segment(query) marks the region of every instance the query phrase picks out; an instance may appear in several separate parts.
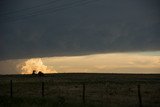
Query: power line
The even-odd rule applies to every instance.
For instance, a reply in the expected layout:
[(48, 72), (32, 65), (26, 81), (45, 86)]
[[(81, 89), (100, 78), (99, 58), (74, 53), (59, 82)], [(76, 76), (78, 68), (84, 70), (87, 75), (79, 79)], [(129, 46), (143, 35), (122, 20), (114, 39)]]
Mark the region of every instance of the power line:
[[(21, 17), (28, 16), (32, 14), (34, 14), (40, 12), (47, 11), (53, 9), (53, 11), (56, 7), (56, 9), (63, 6), (70, 5), (73, 3), (81, 2), (81, 0), (80, 1), (78, 0), (79, 1), (74, 1), (70, 3), (70, 2), (66, 4), (63, 5), (50, 7), (51, 6), (47, 7), (45, 8), (47, 9), (43, 8), (41, 10), (41, 8), (37, 10), (31, 9), (33, 10), (27, 11), (20, 11), (22, 12), (18, 11), (20, 12), (15, 12), (14, 14), (10, 14), (7, 16), (2, 16), (1, 14), (1, 18), (8, 19), (6, 18), (10, 19), (14, 18), (16, 14), (17, 17)], [(62, 4), (62, 3), (61, 2), (61, 4)], [(27, 13), (27, 14), (26, 15), (26, 13)], [(24, 15), (23, 16), (23, 14), (24, 14)]]
[(54, 12), (60, 10), (69, 8), (77, 6), (81, 6), (92, 2), (95, 0), (82, 0), (84, 1), (81, 0), (79, 1), (78, 1), (66, 4), (59, 6), (53, 8), (53, 7), (45, 9), (41, 11), (37, 11), (30, 14), (30, 16), (40, 15), (49, 13)]
[(48, 7), (47, 9), (39, 10), (35, 12), (36, 11), (31, 11), (31, 13), (27, 15), (21, 15), (15, 19), (12, 17), (8, 17), (9, 20), (7, 21), (11, 21), (22, 20), (35, 16), (37, 16), (47, 14), (53, 13), (56, 12), (61, 11), (65, 9), (72, 8), (78, 6), (82, 6), (88, 4), (92, 2), (99, 1), (97, 0), (79, 0), (81, 1), (77, 1), (65, 4), (60, 6), (54, 7), (49, 7), (51, 8)]
[(46, 3), (36, 5), (36, 6), (29, 7), (20, 9), (13, 10), (6, 12), (1, 13), (0, 15), (7, 15), (14, 14), (18, 12), (19, 12), (23, 11), (21, 12), (29, 10), (36, 8), (44, 7), (48, 5), (52, 5), (52, 4), (57, 2), (62, 0), (52, 0), (54, 1), (50, 1)]

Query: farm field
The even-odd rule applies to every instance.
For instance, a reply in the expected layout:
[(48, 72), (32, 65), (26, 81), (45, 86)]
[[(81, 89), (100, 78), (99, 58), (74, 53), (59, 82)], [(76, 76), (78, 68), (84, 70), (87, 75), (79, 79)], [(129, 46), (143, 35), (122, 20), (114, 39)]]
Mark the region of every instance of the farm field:
[[(32, 75), (0, 75), (0, 107), (45, 107), (84, 107), (82, 106), (89, 107), (140, 107), (140, 100), (141, 99), (141, 105), (144, 107), (160, 107), (160, 74), (114, 74), (92, 73), (58, 73), (56, 74), (45, 74), (44, 76)], [(138, 85), (141, 87), (139, 89), (140, 93), (140, 98), (139, 100)], [(11, 86), (10, 80), (12, 80), (12, 89)], [(12, 96), (11, 94), (11, 90), (12, 90)]]

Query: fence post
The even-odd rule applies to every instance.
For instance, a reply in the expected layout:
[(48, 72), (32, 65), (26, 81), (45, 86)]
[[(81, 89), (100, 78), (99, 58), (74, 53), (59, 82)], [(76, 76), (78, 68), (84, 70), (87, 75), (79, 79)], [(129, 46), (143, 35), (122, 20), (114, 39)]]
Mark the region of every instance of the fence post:
[(42, 97), (44, 97), (44, 82), (42, 82)]
[(83, 94), (82, 99), (83, 97), (83, 102), (85, 105), (85, 83), (83, 83), (83, 91), (82, 96)]
[(141, 92), (141, 88), (139, 84), (138, 87), (138, 95), (139, 103), (139, 107), (142, 107), (142, 103)]
[(10, 80), (10, 96), (12, 99), (13, 95), (13, 91), (12, 84), (12, 80)]

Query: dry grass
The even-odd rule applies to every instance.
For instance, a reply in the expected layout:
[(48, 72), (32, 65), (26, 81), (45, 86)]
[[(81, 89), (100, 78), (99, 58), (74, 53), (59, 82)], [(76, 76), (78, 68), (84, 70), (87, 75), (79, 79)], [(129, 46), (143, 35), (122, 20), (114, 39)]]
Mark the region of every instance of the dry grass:
[[(62, 106), (83, 106), (82, 93), (82, 83), (86, 84), (86, 92), (85, 98), (86, 102), (85, 106), (91, 107), (95, 106), (122, 107), (138, 107), (139, 102), (138, 99), (137, 89), (137, 85), (140, 84), (141, 86), (142, 103), (144, 107), (160, 107), (160, 75), (133, 75), (125, 74), (127, 75), (119, 74), (57, 74), (53, 75), (46, 75), (42, 77), (27, 75), (16, 75), (0, 76), (0, 105), (5, 106), (10, 106), (11, 103), (13, 107), (18, 105), (19, 106), (23, 105), (23, 107), (26, 105), (26, 107), (29, 106), (39, 107), (40, 105), (45, 107)], [(11, 99), (9, 98), (10, 92), (10, 87), (9, 82), (12, 78), (13, 82), (13, 98)], [(41, 93), (41, 83), (43, 80), (45, 83), (45, 98), (42, 98)]]

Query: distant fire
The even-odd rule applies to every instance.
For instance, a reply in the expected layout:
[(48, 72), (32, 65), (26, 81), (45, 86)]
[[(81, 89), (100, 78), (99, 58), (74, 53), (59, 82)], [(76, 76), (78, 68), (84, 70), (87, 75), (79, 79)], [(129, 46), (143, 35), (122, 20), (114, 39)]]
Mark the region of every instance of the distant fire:
[(32, 74), (33, 70), (37, 72), (38, 73), (40, 71), (44, 73), (57, 73), (56, 70), (54, 70), (50, 68), (43, 64), (42, 59), (40, 58), (32, 58), (34, 59), (30, 59), (21, 64), (20, 64), (16, 67), (20, 68), (21, 72), (21, 74)]

